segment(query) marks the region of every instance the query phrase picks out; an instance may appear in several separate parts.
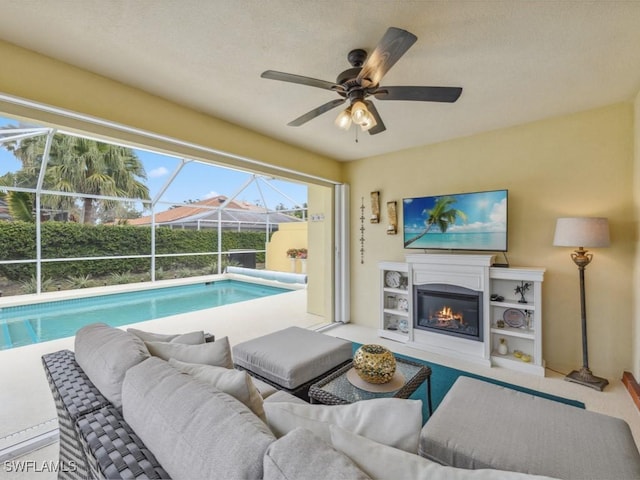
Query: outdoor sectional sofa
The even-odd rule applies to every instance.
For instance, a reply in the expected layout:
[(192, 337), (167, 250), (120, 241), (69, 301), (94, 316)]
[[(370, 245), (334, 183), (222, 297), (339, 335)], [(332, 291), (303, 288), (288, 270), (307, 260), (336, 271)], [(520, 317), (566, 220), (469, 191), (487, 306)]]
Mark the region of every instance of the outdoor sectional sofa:
[[(503, 479), (542, 478), (531, 474), (500, 470), (500, 465), (474, 470), (444, 466), (421, 455), (445, 458), (450, 448), (437, 440), (450, 434), (438, 431), (448, 414), (446, 399), (433, 417), (434, 430), (430, 438), (429, 423), (422, 427), (422, 405), (420, 400), (379, 399), (338, 406), (310, 405), (295, 396), (252, 379), (247, 372), (232, 368), (231, 350), (226, 337), (205, 344), (202, 332), (168, 336), (156, 336), (142, 332), (133, 333), (99, 324), (94, 324), (77, 331), (74, 352), (66, 350), (43, 355), (43, 363), (58, 411), (60, 431), (60, 478), (289, 479), (339, 478), (422, 479)], [(622, 434), (625, 458), (610, 458), (610, 478), (640, 478), (640, 460), (634, 444), (631, 450)], [(593, 473), (581, 469), (574, 478), (596, 478)], [(473, 463), (473, 451), (466, 451), (464, 462)], [(522, 472), (530, 471), (529, 465), (515, 465)], [(491, 431), (479, 434), (485, 441), (491, 438)], [(458, 416), (455, 409), (461, 406), (454, 401), (450, 413)], [(561, 472), (562, 468), (552, 464), (547, 470)], [(467, 383), (459, 394), (466, 395)], [(615, 467), (621, 459), (626, 465)]]

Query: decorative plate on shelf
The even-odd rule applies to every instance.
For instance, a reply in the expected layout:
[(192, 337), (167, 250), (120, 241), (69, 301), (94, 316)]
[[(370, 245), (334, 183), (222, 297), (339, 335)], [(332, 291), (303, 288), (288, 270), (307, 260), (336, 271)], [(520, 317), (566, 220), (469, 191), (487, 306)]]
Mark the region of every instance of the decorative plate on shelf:
[(515, 328), (520, 328), (524, 326), (526, 322), (525, 315), (521, 310), (511, 308), (504, 311), (503, 315), (503, 319), (506, 324), (510, 327)]
[(385, 276), (385, 282), (387, 287), (392, 288), (399, 288), (401, 283), (401, 276), (400, 272), (394, 271), (388, 271)]

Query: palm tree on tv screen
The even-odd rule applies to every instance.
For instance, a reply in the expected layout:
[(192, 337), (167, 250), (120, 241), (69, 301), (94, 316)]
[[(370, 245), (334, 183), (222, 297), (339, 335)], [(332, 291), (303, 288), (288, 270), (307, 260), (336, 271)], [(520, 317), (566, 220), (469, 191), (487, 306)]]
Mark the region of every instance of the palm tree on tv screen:
[[(83, 223), (92, 223), (95, 210), (99, 205), (109, 209), (117, 201), (101, 200), (82, 196), (82, 194), (132, 198), (149, 199), (149, 188), (142, 182), (146, 177), (144, 166), (132, 149), (75, 136), (56, 134), (53, 139), (42, 189), (80, 194), (83, 205)], [(12, 174), (13, 186), (34, 187), (38, 176), (44, 152), (47, 136), (43, 135), (22, 140), (6, 147), (22, 164), (22, 171)], [(42, 205), (54, 209), (72, 210), (74, 206), (74, 197), (47, 195), (42, 198)], [(24, 207), (16, 210), (25, 211), (30, 208), (26, 201)]]
[(441, 232), (445, 233), (450, 225), (454, 224), (459, 217), (464, 223), (468, 218), (463, 211), (453, 208), (452, 204), (456, 202), (455, 198), (448, 196), (437, 198), (433, 208), (422, 212), (427, 217), (425, 220), (425, 228), (420, 234), (404, 243), (405, 248), (412, 244), (426, 235), (434, 225), (437, 225)]

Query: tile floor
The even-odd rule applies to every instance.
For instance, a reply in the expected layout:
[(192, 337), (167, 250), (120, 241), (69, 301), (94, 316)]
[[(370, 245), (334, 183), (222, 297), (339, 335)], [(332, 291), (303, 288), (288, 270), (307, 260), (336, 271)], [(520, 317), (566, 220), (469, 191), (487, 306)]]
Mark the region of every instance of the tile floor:
[[(73, 337), (0, 352), (0, 453), (9, 449), (14, 445), (56, 428), (56, 412), (40, 361), (41, 354), (65, 348), (73, 349)], [(228, 336), (232, 345), (291, 325), (317, 329), (325, 325), (323, 318), (306, 313), (306, 291), (300, 290), (280, 295), (222, 307), (145, 322), (135, 326), (145, 330), (170, 333), (203, 329), (219, 337)], [(609, 379), (611, 383), (603, 393), (564, 381), (562, 375), (548, 370), (545, 377), (532, 376), (499, 368), (487, 368), (410, 348), (400, 343), (378, 337), (375, 329), (347, 323), (323, 331), (327, 334), (337, 336), (361, 343), (380, 343), (393, 351), (553, 394), (579, 400), (585, 403), (587, 409), (623, 418), (631, 427), (636, 443), (640, 446), (640, 415), (620, 379)], [(57, 444), (53, 444), (16, 459), (33, 461), (38, 467), (57, 459)], [(0, 466), (0, 479), (32, 478), (33, 472), (9, 472), (3, 462)], [(36, 477), (43, 480), (55, 478), (55, 473), (42, 472)]]

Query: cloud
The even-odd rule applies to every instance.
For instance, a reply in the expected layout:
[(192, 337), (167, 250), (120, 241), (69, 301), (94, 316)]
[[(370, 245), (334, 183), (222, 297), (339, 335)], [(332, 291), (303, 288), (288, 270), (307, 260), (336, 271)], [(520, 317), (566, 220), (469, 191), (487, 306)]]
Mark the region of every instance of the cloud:
[(460, 233), (465, 232), (469, 233), (474, 232), (505, 232), (507, 227), (506, 225), (507, 213), (506, 199), (504, 199), (499, 202), (492, 205), (491, 213), (489, 213), (487, 222), (475, 222), (468, 224), (454, 225), (447, 231)]
[(168, 169), (164, 167), (157, 167), (159, 168), (152, 169), (148, 174), (150, 178), (157, 178), (165, 176), (169, 173)]
[(204, 198), (207, 199), (219, 196), (220, 194), (216, 191), (210, 191), (204, 195)]

